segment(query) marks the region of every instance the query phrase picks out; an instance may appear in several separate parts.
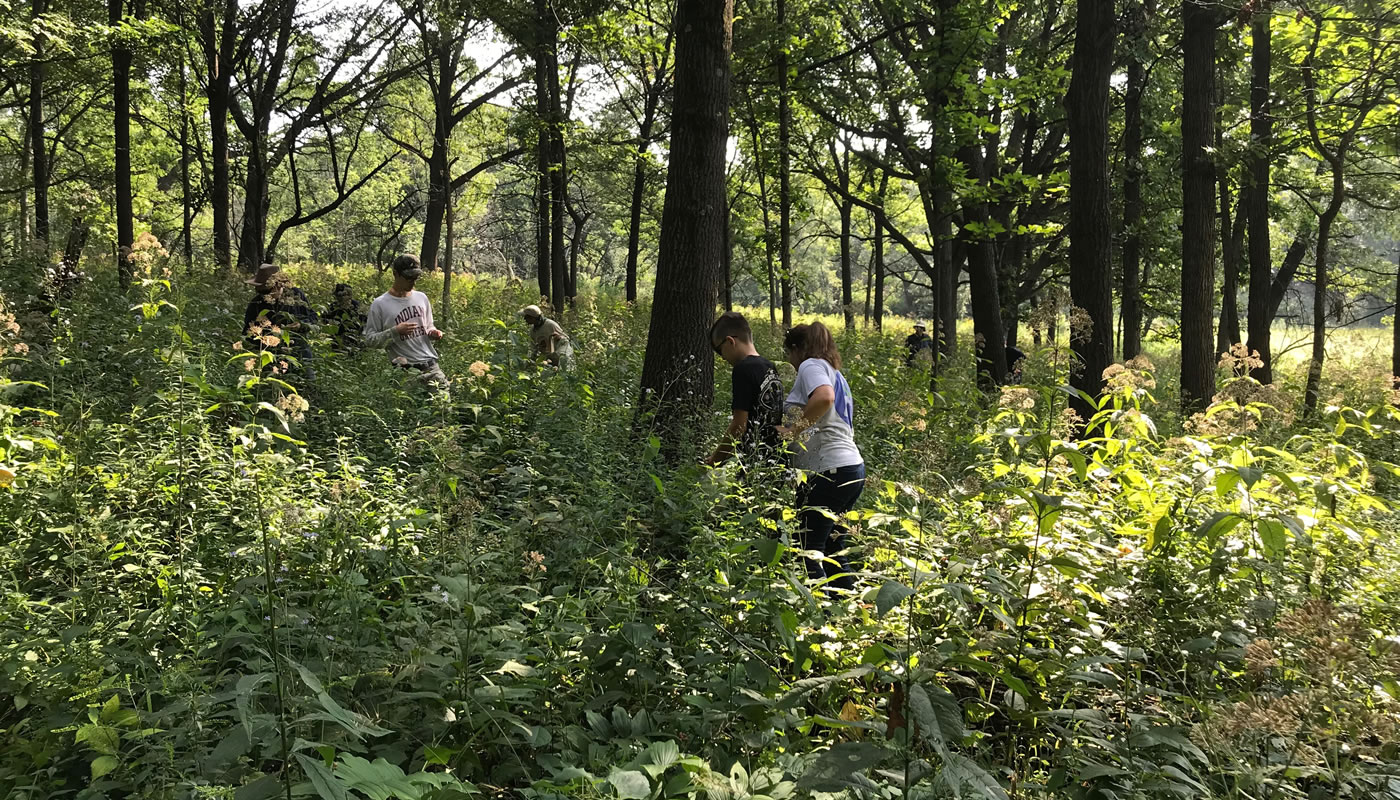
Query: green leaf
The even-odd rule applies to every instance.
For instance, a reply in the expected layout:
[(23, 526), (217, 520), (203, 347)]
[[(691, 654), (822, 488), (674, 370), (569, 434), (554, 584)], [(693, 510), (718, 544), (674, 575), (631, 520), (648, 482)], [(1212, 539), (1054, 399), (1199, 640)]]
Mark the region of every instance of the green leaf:
[(961, 708), (956, 699), (945, 689), (935, 684), (930, 684), (931, 692), (923, 686), (916, 684), (909, 690), (909, 702), (912, 715), (918, 726), (919, 735), (941, 752), (946, 746), (959, 744), (965, 734)]
[(890, 610), (914, 594), (914, 590), (896, 581), (886, 580), (879, 590), (875, 599), (875, 604), (878, 617), (882, 617)]
[(646, 752), (650, 763), (664, 770), (678, 763), (680, 756), (679, 746), (673, 741), (662, 741), (651, 744)]
[(1265, 555), (1270, 558), (1278, 558), (1286, 552), (1287, 546), (1287, 531), (1282, 523), (1272, 520), (1261, 520), (1257, 526), (1260, 539)]
[(350, 800), (349, 793), (328, 768), (318, 759), (314, 759), (299, 753), (295, 756), (321, 800)]
[(806, 769), (798, 782), (798, 787), (802, 789), (829, 792), (838, 791), (845, 788), (852, 775), (864, 772), (884, 760), (890, 751), (868, 742), (855, 741), (837, 744), (817, 757)]
[(94, 781), (112, 772), (120, 766), (120, 762), (115, 756), (105, 755), (99, 757), (92, 762), (90, 766), (91, 777)]
[(75, 735), (75, 743), (85, 743), (99, 754), (114, 755), (118, 753), (120, 740), (118, 731), (114, 728), (103, 725), (88, 724), (80, 727)]
[(1127, 771), (1118, 767), (1099, 763), (1091, 763), (1083, 768), (1078, 774), (1077, 780), (1081, 782), (1091, 781), (1100, 777), (1126, 775)]
[(264, 775), (256, 780), (238, 787), (234, 794), (234, 800), (269, 800), (282, 792), (283, 786), (280, 773)]
[(963, 788), (971, 789), (973, 797), (980, 797), (989, 800), (1007, 800), (1008, 796), (1003, 787), (996, 781), (994, 777), (979, 765), (965, 757), (951, 752), (944, 755), (944, 765), (938, 778), (956, 795), (960, 795)]
[(634, 770), (614, 770), (607, 778), (608, 782), (617, 790), (618, 796), (624, 800), (643, 800), (651, 795), (650, 782), (642, 772)]
[(1197, 528), (1196, 533), (1198, 538), (1202, 538), (1213, 544), (1244, 520), (1238, 513), (1222, 511), (1214, 514)]
[(345, 788), (363, 793), (372, 800), (387, 800), (394, 798), (413, 800), (421, 796), (422, 790), (411, 781), (400, 768), (379, 757), (373, 762), (351, 755), (343, 754), (335, 774), (340, 780)]

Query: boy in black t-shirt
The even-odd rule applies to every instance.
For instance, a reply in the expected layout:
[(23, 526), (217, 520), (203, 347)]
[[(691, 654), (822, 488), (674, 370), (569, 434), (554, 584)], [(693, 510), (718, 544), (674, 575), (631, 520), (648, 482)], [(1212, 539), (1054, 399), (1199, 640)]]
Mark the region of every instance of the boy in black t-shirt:
[(736, 312), (726, 312), (717, 319), (710, 332), (712, 347), (716, 353), (732, 366), (732, 417), (723, 439), (706, 461), (709, 465), (719, 465), (738, 452), (744, 462), (774, 458), (783, 446), (778, 427), (782, 422), (784, 387), (773, 363), (758, 354), (753, 344), (750, 326), (744, 316)]

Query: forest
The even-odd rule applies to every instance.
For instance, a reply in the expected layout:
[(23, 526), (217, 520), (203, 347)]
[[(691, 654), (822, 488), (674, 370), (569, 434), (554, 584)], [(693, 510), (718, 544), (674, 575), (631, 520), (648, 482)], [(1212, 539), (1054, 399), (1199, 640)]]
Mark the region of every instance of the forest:
[(603, 800), (1400, 800), (1400, 0), (362, 0), (0, 0), (0, 797), (36, 799)]

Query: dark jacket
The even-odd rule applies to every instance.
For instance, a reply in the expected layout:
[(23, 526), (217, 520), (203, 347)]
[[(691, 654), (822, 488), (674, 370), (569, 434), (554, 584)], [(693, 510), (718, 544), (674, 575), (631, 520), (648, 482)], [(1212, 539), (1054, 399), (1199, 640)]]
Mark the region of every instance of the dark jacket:
[[(299, 360), (310, 361), (312, 354), (309, 339), (309, 326), (320, 321), (304, 292), (293, 286), (286, 286), (272, 292), (258, 294), (248, 303), (244, 319), (244, 336), (252, 349), (267, 349), (273, 352), (290, 354)], [(279, 343), (272, 347), (267, 347), (250, 334), (250, 330), (260, 318), (280, 328)], [(291, 326), (300, 322), (300, 329), (293, 330)], [(260, 335), (268, 335), (268, 330)]]

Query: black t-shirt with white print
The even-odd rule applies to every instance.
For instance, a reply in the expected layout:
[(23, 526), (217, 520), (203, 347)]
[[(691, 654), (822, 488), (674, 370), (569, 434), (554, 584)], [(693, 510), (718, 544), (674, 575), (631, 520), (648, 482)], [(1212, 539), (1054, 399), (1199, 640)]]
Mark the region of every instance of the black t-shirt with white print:
[(755, 456), (770, 457), (777, 453), (782, 442), (777, 429), (782, 423), (783, 403), (783, 389), (781, 379), (773, 364), (761, 356), (751, 355), (734, 365), (732, 375), (732, 410), (748, 412), (748, 422), (739, 445), (739, 452), (748, 459)]

